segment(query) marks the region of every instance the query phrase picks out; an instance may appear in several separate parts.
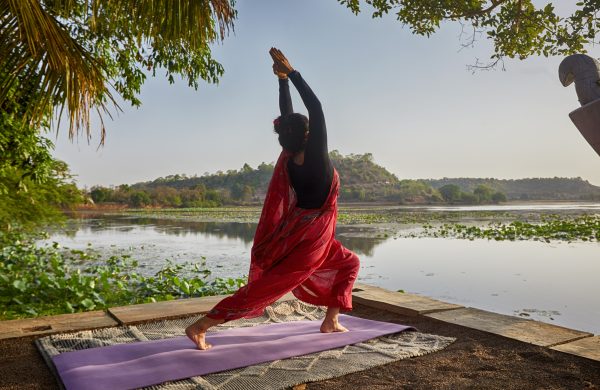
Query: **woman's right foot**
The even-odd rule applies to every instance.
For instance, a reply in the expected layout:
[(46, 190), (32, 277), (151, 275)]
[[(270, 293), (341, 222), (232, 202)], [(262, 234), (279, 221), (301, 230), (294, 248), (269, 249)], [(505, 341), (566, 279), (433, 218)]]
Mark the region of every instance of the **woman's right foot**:
[(341, 332), (345, 332), (349, 331), (348, 329), (343, 326), (336, 320), (325, 319), (322, 324), (319, 330), (323, 333)]

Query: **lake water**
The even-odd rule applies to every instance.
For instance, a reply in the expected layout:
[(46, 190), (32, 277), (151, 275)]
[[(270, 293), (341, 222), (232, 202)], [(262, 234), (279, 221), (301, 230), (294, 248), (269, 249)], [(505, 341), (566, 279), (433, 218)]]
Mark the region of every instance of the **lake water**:
[[(416, 293), (450, 302), (506, 314), (529, 318), (600, 334), (600, 244), (587, 242), (568, 243), (561, 242), (464, 240), (447, 238), (377, 238), (372, 233), (373, 226), (338, 226), (337, 235), (341, 242), (360, 256), (361, 264), (358, 281), (390, 289)], [(117, 216), (76, 219), (68, 233), (54, 234), (49, 241), (56, 241), (69, 248), (84, 249), (89, 245), (105, 254), (129, 253), (140, 262), (140, 273), (151, 274), (158, 270), (167, 258), (177, 262), (200, 261), (203, 255), (214, 277), (240, 277), (247, 275), (251, 245), (256, 224), (250, 223), (188, 222), (184, 221)]]
[(552, 212), (569, 211), (596, 212), (600, 212), (600, 204), (596, 203), (565, 202), (559, 204), (551, 203), (510, 204), (512, 203), (483, 205), (457, 206), (396, 206), (396, 208), (421, 209), (432, 211), (529, 211), (548, 211)]

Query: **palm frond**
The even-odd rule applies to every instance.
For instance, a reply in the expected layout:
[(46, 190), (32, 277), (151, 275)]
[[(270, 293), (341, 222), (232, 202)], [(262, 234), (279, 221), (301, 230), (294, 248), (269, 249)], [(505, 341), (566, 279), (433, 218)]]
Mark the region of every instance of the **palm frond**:
[(65, 25), (75, 13), (83, 9), (85, 28), (104, 37), (114, 35), (115, 40), (123, 39), (123, 34), (134, 38), (138, 47), (145, 45), (154, 49), (177, 47), (186, 47), (192, 50), (207, 50), (209, 43), (223, 39), (233, 26), (236, 13), (233, 0), (4, 0), (0, 0), (0, 108), (8, 99), (17, 100), (24, 106), (23, 118), (35, 126), (48, 118), (54, 110), (60, 113), (65, 112), (69, 120), (69, 136), (71, 140), (82, 128), (90, 138), (90, 113), (93, 109), (100, 114), (101, 144), (106, 136), (102, 114), (109, 113), (106, 103), (112, 103), (118, 110), (118, 105), (108, 89), (107, 69), (103, 68), (104, 58), (95, 58), (90, 49), (90, 42), (76, 42)]
[[(177, 42), (184, 41), (192, 47), (200, 47), (218, 39), (223, 40), (227, 33), (233, 28), (236, 15), (233, 0), (190, 0), (186, 1), (178, 0), (92, 0), (93, 17), (97, 18), (103, 9), (110, 10), (111, 14), (125, 16), (129, 22), (135, 25), (139, 40), (146, 39), (165, 42)], [(218, 25), (218, 35), (215, 27), (214, 22)]]
[[(101, 67), (91, 55), (71, 37), (65, 28), (35, 0), (0, 0), (0, 19), (3, 25), (0, 34), (0, 74), (4, 76), (0, 81), (0, 106), (7, 99), (18, 99), (24, 106), (24, 119), (36, 126), (47, 118), (52, 112), (53, 107), (66, 108), (69, 119), (69, 135), (71, 139), (79, 129), (84, 128), (89, 136), (90, 132), (90, 110), (96, 106), (106, 110), (104, 101), (99, 97), (115, 102), (106, 86), (106, 82)], [(101, 133), (106, 132), (102, 126)]]

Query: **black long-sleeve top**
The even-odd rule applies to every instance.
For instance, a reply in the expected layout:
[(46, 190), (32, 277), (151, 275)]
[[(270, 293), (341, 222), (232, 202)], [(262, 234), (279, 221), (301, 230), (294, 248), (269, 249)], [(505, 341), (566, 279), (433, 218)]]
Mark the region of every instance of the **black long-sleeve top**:
[[(298, 91), (308, 111), (309, 117), (309, 133), (304, 153), (304, 161), (302, 165), (298, 165), (290, 158), (287, 166), (291, 183), (297, 197), (297, 207), (308, 209), (318, 209), (323, 205), (328, 196), (333, 176), (333, 167), (329, 157), (327, 143), (327, 135), (324, 116), (320, 102), (312, 90), (304, 80), (299, 72), (294, 70), (287, 75)], [(279, 102), (281, 115), (293, 113), (293, 108), (289, 88), (288, 79), (279, 79)]]

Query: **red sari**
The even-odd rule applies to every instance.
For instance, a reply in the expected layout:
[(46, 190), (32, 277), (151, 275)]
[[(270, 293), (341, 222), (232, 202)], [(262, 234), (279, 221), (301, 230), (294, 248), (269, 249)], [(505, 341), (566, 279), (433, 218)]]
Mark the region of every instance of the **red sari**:
[(232, 295), (221, 300), (206, 316), (215, 319), (224, 319), (225, 322), (240, 318), (252, 318), (262, 315), (265, 308), (290, 291), (300, 300), (315, 305), (340, 307), (340, 311), (352, 311), (352, 288), (359, 272), (359, 258), (334, 238), (337, 214), (337, 199), (340, 185), (338, 172), (334, 169), (331, 187), (327, 199), (320, 209), (304, 209), (296, 207), (296, 196), (290, 184), (287, 169), (287, 162), (291, 155), (283, 150), (275, 166), (255, 235), (252, 249), (248, 283)]

